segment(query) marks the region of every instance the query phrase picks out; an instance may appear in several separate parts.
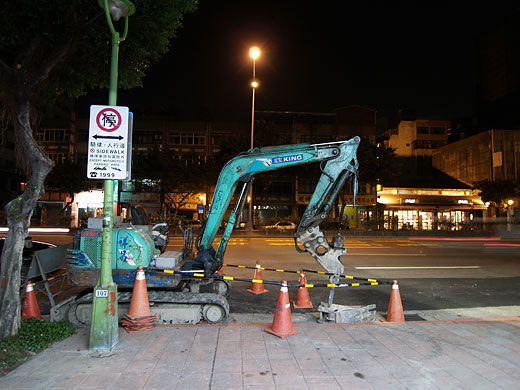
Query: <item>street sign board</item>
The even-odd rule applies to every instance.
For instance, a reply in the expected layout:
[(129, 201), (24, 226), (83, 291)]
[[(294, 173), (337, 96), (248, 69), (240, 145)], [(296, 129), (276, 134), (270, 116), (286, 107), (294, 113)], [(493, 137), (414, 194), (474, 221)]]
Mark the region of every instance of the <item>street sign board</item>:
[(90, 115), (88, 147), (87, 176), (90, 179), (100, 179), (123, 180), (127, 179), (129, 175), (127, 170), (129, 151), (129, 136), (128, 132), (129, 122), (129, 111), (128, 107), (116, 106), (106, 106), (92, 105)]

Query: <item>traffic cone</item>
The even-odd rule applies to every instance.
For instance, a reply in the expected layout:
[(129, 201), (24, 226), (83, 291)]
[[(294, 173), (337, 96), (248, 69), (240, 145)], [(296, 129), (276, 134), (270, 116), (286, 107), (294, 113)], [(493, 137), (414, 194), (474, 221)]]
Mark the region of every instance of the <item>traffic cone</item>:
[(275, 335), (281, 338), (283, 338), (299, 333), (298, 331), (293, 330), (292, 323), (288, 290), (287, 286), (287, 282), (284, 280), (281, 287), (280, 292), (271, 328), (264, 330), (267, 332)]
[(41, 319), (41, 315), (36, 298), (33, 287), (32, 283), (28, 280), (26, 287), (25, 294), (26, 296), (24, 301), (23, 306), (22, 318), (26, 318), (35, 317)]
[(147, 291), (144, 269), (139, 265), (136, 275), (129, 311), (122, 316), (121, 325), (130, 333), (145, 331), (155, 328), (156, 314), (151, 313)]
[[(298, 309), (313, 308), (313, 305), (309, 298), (308, 289), (307, 287), (299, 287), (296, 300), (293, 303), (294, 308)], [(304, 285), (307, 284), (306, 278), (303, 272), (303, 270), (300, 274), (299, 283), (300, 285)]]
[(256, 267), (254, 277), (252, 284), (251, 289), (248, 289), (247, 291), (257, 295), (265, 293), (269, 292), (264, 287), (263, 283), (254, 281), (263, 281), (261, 268), (260, 265), (259, 260), (257, 260), (256, 265)]
[(387, 315), (386, 322), (405, 322), (405, 319), (400, 295), (399, 288), (397, 280), (394, 280), (393, 282), (389, 305)]

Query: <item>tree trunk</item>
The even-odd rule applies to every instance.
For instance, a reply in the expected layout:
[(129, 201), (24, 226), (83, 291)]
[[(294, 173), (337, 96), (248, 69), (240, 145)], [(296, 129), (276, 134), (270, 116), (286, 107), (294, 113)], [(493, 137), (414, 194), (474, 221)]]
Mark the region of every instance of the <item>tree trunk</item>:
[(2, 252), (0, 266), (0, 338), (15, 335), (20, 327), (21, 317), (20, 284), (20, 276), (24, 243), (27, 236), (31, 217), (39, 199), (44, 193), (44, 180), (52, 168), (52, 161), (46, 156), (44, 151), (39, 147), (33, 138), (30, 117), (30, 101), (26, 98), (20, 100), (16, 107), (16, 120), (14, 124), (17, 140), (18, 151), (20, 151), (28, 169), (30, 175), (26, 185), (24, 193), (8, 203), (5, 208), (9, 230), (6, 236)]

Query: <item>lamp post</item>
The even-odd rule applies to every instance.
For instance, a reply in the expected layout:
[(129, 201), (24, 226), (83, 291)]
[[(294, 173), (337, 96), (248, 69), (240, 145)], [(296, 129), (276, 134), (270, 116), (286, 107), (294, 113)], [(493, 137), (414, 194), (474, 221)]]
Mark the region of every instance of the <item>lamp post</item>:
[[(111, 350), (118, 342), (118, 311), (117, 288), (112, 277), (112, 237), (114, 180), (104, 180), (104, 198), (103, 221), (100, 276), (97, 284), (94, 288), (91, 325), (90, 331), (89, 350)], [(104, 9), (108, 25), (112, 35), (109, 98), (108, 104), (114, 107), (117, 103), (118, 62), (119, 43), (125, 40), (128, 32), (128, 17), (135, 13), (135, 6), (128, 0), (98, 0), (99, 5)], [(124, 16), (124, 30), (122, 38), (115, 29), (112, 20), (117, 21)]]
[(506, 220), (507, 232), (511, 231), (512, 224), (511, 223), (512, 219), (513, 209), (512, 207), (514, 203), (514, 199), (510, 199), (507, 201), (507, 205)]
[[(251, 133), (250, 148), (253, 149), (254, 145), (254, 123), (255, 101), (255, 94), (256, 88), (260, 85), (256, 79), (256, 59), (260, 57), (261, 52), (259, 48), (254, 46), (249, 49), (249, 54), (253, 61), (251, 86), (252, 88), (252, 99), (251, 122)], [(250, 189), (250, 193), (248, 198), (249, 202), (249, 209), (247, 225), (247, 230), (253, 230), (253, 189), (251, 183)]]

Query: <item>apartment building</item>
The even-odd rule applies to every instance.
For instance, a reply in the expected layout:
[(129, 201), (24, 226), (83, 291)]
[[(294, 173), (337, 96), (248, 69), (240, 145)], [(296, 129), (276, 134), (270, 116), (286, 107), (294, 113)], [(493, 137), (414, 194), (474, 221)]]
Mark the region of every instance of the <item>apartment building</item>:
[(382, 183), (381, 191), (377, 191), (377, 200), (379, 207), (378, 216), (384, 228), (391, 229), (426, 230), (457, 230), (471, 228), (479, 228), (478, 223), (482, 222), (486, 207), (470, 184), (437, 165), (432, 166), (432, 158), (440, 148), (447, 148), (448, 138), (451, 132), (451, 122), (445, 120), (417, 119), (414, 113), (402, 112), (397, 124), (381, 134), (379, 141), (394, 149), (401, 166), (401, 174), (390, 182)]

